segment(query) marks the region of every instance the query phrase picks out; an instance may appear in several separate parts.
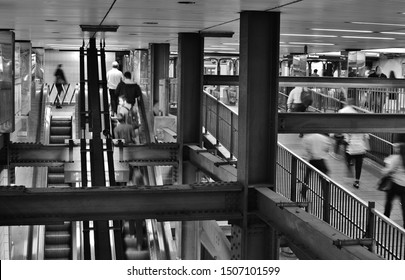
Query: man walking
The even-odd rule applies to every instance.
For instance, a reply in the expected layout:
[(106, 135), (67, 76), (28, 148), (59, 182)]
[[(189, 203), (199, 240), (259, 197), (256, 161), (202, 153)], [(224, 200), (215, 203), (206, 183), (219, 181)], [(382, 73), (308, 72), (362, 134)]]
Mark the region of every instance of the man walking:
[(118, 62), (114, 61), (112, 64), (112, 69), (107, 72), (107, 84), (109, 91), (110, 95), (111, 109), (112, 114), (117, 114), (118, 99), (118, 95), (116, 93), (116, 88), (123, 78), (123, 73), (119, 70), (118, 69)]

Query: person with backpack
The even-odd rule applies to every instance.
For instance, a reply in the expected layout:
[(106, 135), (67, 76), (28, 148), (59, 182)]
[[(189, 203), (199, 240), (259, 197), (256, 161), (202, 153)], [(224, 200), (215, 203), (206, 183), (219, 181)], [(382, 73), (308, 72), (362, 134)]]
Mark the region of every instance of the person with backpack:
[(287, 112), (305, 112), (310, 105), (312, 105), (312, 97), (307, 87), (295, 87), (290, 93), (287, 100)]
[(135, 106), (136, 99), (140, 97), (142, 94), (142, 92), (139, 85), (132, 80), (132, 78), (131, 73), (127, 71), (127, 72), (124, 73), (124, 78), (118, 85), (116, 89), (116, 94), (119, 96), (124, 95), (128, 103), (132, 105), (133, 106)]
[(138, 118), (137, 114), (133, 110), (133, 105), (129, 104), (125, 96), (121, 95), (119, 98), (119, 105), (117, 109), (118, 113), (116, 117), (111, 118), (118, 121), (117, 125), (114, 129), (114, 134), (116, 139), (123, 139), (127, 143), (136, 143), (136, 136), (135, 129), (139, 127), (139, 121), (135, 120)]
[[(312, 97), (310, 92), (307, 87), (295, 87), (290, 93), (287, 100), (287, 112), (305, 112), (307, 109), (312, 103)], [(299, 133), (299, 137), (303, 137), (303, 133)]]

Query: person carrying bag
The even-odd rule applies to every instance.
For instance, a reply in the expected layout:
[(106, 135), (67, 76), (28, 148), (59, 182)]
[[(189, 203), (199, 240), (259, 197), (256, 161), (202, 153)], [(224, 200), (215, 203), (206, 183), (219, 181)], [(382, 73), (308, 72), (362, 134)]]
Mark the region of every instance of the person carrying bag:
[(386, 201), (384, 209), (384, 215), (389, 217), (392, 209), (392, 202), (397, 195), (400, 198), (403, 217), (403, 226), (405, 226), (405, 144), (401, 142), (396, 148), (396, 153), (388, 157), (384, 160), (385, 164), (385, 168), (383, 169), (383, 173), (387, 177), (385, 180), (390, 182), (390, 187), (387, 188), (386, 193)]

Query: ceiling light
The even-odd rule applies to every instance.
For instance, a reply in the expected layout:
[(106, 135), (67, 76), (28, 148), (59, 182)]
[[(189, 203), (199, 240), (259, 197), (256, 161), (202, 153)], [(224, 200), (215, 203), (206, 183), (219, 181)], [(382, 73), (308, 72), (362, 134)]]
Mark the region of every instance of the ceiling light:
[(318, 31), (323, 31), (340, 32), (345, 32), (362, 33), (373, 33), (373, 31), (365, 30), (354, 30), (338, 29), (329, 29), (315, 28), (311, 28), (311, 30)]
[(354, 24), (370, 25), (374, 25), (391, 26), (398, 26), (405, 27), (405, 24), (388, 23), (384, 23), (368, 22), (348, 22)]
[(143, 24), (150, 25), (157, 25), (158, 23), (159, 22), (154, 22), (150, 21), (152, 22), (143, 22)]
[(348, 38), (361, 39), (365, 39), (380, 40), (395, 40), (395, 38), (383, 37), (370, 37), (354, 36), (340, 36), (343, 38)]
[(405, 35), (405, 33), (403, 32), (381, 32), (379, 33), (384, 34), (399, 35)]
[(367, 49), (361, 51), (369, 52), (386, 53), (405, 53), (405, 48), (386, 48), (382, 49)]
[(208, 47), (204, 48), (204, 50), (236, 50), (235, 48), (219, 47)]
[(333, 37), (338, 37), (335, 35), (320, 35), (304, 34), (279, 34), (282, 36), (294, 36), (309, 37), (328, 37), (332, 38)]
[(81, 28), (84, 33), (86, 31), (91, 32), (116, 32), (119, 26), (120, 25), (80, 25)]
[(231, 45), (238, 46), (241, 44), (237, 43), (221, 43), (224, 45)]
[(331, 46), (336, 44), (328, 43), (321, 43), (305, 42), (289, 42), (289, 44), (305, 45), (314, 45), (327, 46)]
[(195, 4), (195, 2), (191, 1), (179, 1), (176, 3), (181, 4)]

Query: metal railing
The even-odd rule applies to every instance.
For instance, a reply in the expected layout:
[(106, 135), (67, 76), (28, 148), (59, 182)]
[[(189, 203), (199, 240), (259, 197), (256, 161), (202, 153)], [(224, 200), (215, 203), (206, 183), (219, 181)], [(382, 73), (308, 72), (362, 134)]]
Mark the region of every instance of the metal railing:
[[(393, 222), (375, 209), (372, 202), (368, 204), (349, 192), (326, 176), (301, 159), (279, 143), (278, 150), (276, 184), (276, 191), (293, 201), (303, 200), (299, 193), (303, 186), (307, 188), (307, 200), (311, 202), (307, 211), (328, 223), (351, 238), (371, 238), (374, 242), (373, 251), (387, 259), (405, 259), (405, 230)], [(238, 119), (237, 113), (231, 110), (224, 104), (209, 94), (205, 94), (203, 100), (203, 121), (204, 131), (213, 135), (221, 145), (230, 151), (231, 155), (237, 155)]]
[(60, 95), (61, 96), (58, 96), (57, 91), (55, 84), (49, 85), (51, 84), (45, 84), (45, 90), (48, 94), (49, 96), (48, 100), (51, 104), (55, 104), (57, 98), (59, 98), (60, 104), (70, 104), (75, 103), (75, 97), (78, 93), (80, 89), (79, 84), (71, 85), (73, 84), (62, 85), (63, 90), (62, 91)]

